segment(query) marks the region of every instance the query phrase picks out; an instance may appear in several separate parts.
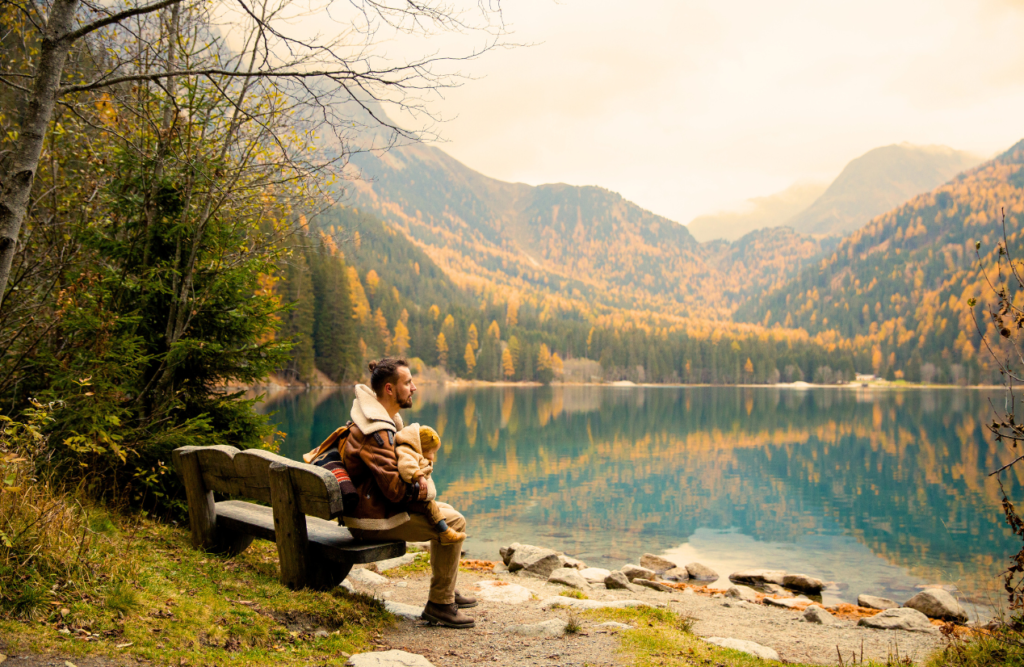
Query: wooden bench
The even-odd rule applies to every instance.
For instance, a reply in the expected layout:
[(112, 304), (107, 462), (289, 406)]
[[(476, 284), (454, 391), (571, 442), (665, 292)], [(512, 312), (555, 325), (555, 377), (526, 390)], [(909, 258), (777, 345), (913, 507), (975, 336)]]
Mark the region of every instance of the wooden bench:
[[(280, 564), (280, 581), (293, 590), (307, 587), (322, 590), (330, 589), (342, 582), (354, 565), (397, 557), (405, 554), (405, 542), (397, 541), (372, 543), (357, 541), (346, 528), (333, 521), (342, 515), (342, 495), (338, 482), (332, 473), (317, 466), (296, 462), (263, 450), (241, 450), (228, 446), (190, 447), (174, 449), (173, 461), (185, 485), (192, 544), (207, 551), (230, 555), (242, 553), (256, 537), (276, 542)], [(214, 492), (269, 503), (270, 507), (240, 500), (214, 501)]]

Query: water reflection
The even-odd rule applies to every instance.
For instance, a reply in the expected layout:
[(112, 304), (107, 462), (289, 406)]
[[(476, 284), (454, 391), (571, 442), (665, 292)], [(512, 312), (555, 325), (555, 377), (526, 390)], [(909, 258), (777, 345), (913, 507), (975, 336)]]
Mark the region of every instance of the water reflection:
[[(700, 559), (725, 574), (740, 566), (772, 566), (805, 571), (848, 586), (829, 591), (834, 598), (852, 600), (863, 591), (906, 599), (916, 584), (953, 583), (978, 601), (999, 599), (997, 574), (1017, 545), (1001, 519), (997, 482), (986, 474), (1011, 458), (1008, 447), (991, 441), (983, 427), (992, 393), (968, 390), (880, 392), (843, 389), (566, 387), (449, 389), (423, 387), (406, 419), (434, 425), (442, 438), (442, 453), (435, 475), (439, 495), (468, 515), (472, 539), (466, 547), (475, 556), (496, 558), (498, 544), (516, 540), (560, 548), (595, 565), (618, 566), (645, 551), (674, 553), (681, 559)], [(282, 453), (297, 458), (347, 419), (351, 390), (279, 396), (265, 404), (288, 435)], [(1022, 471), (1017, 469), (1006, 487), (1013, 498), (1021, 498)]]

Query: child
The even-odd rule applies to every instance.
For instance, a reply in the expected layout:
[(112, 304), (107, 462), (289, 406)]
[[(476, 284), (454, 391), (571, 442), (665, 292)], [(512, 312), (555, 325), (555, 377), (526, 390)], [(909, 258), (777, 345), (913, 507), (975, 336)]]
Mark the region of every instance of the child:
[(439, 542), (447, 544), (463, 541), (467, 535), (448, 527), (439, 508), (434, 500), (436, 491), (431, 475), (434, 463), (440, 443), (438, 434), (431, 427), (412, 424), (395, 434), (395, 450), (398, 462), (399, 476), (407, 483), (411, 483), (418, 477), (423, 477), (428, 488), (427, 501), (412, 503), (412, 510), (427, 516), (435, 524), (439, 533)]

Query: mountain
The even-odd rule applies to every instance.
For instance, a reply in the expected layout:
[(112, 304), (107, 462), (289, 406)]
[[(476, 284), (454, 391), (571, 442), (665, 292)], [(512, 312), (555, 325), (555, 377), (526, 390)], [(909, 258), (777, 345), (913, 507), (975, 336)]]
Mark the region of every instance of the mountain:
[[(736, 314), (736, 320), (803, 328), (814, 335), (828, 332), (871, 350), (870, 366), (877, 372), (900, 371), (910, 379), (979, 380), (995, 377), (975, 326), (975, 317), (992, 341), (999, 338), (985, 310), (994, 295), (980, 271), (974, 245), (980, 243), (981, 264), (989, 270), (995, 267), (1003, 231), (1000, 210), (1006, 210), (1005, 221), (1011, 255), (1021, 257), (1024, 214), (1024, 140), (1002, 154), (875, 218), (839, 243), (833, 253), (764, 297), (741, 306)], [(971, 296), (979, 300), (973, 311), (966, 303)]]
[(785, 222), (803, 234), (842, 236), (860, 228), (873, 218), (901, 204), (918, 194), (932, 190), (961, 172), (979, 163), (982, 159), (972, 154), (942, 146), (916, 146), (904, 143), (876, 148), (850, 162), (822, 195), (804, 210)]
[[(511, 294), (528, 293), (542, 296), (553, 315), (559, 312), (588, 316), (611, 309), (639, 310), (696, 320), (728, 321), (737, 304), (759, 289), (795, 275), (804, 262), (820, 252), (820, 243), (811, 239), (794, 240), (794, 231), (771, 232), (757, 236), (757, 248), (773, 253), (753, 260), (745, 251), (712, 252), (696, 241), (685, 226), (645, 210), (618, 194), (599, 187), (552, 184), (537, 186), (504, 182), (481, 175), (433, 146), (411, 145), (378, 156), (368, 152), (352, 157), (365, 179), (354, 183), (349, 196), (350, 203), (383, 219), (423, 249), (457, 285), (509, 299)], [(763, 267), (769, 277), (750, 273)]]
[(740, 210), (726, 211), (694, 218), (686, 227), (698, 241), (704, 242), (719, 239), (730, 241), (736, 240), (752, 231), (785, 225), (787, 221), (807, 208), (825, 192), (827, 185), (816, 183), (798, 183), (777, 194), (749, 199)]

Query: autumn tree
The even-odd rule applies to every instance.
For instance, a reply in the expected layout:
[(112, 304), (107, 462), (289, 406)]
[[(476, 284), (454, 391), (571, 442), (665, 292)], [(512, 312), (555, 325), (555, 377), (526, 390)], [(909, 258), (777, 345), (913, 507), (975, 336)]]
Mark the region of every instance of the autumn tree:
[(437, 353), (437, 364), (442, 368), (447, 368), (448, 364), (448, 355), (449, 349), (444, 332), (440, 332), (435, 339), (435, 349)]
[(409, 331), (405, 323), (401, 320), (396, 324), (392, 346), (395, 354), (403, 358), (409, 347)]
[(505, 379), (510, 380), (515, 376), (516, 371), (512, 355), (509, 348), (505, 348), (502, 352), (502, 371)]
[(475, 323), (471, 323), (468, 329), (467, 340), (467, 344), (471, 346), (474, 351), (479, 349), (478, 335), (478, 331), (476, 327)]
[(477, 363), (472, 344), (467, 342), (465, 350), (464, 359), (467, 370), (467, 375), (471, 377), (472, 376)]

